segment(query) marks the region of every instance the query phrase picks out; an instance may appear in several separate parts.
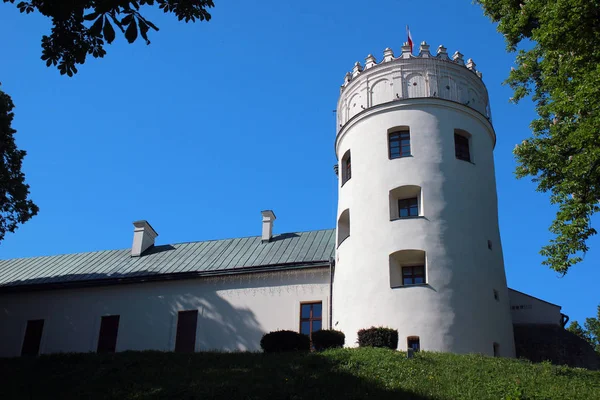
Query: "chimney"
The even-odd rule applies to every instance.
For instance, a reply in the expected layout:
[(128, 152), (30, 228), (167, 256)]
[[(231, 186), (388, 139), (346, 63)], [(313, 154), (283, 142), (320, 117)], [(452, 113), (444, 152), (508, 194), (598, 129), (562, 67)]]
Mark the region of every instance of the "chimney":
[(134, 228), (134, 235), (131, 256), (134, 257), (138, 257), (146, 250), (154, 245), (155, 239), (158, 235), (158, 234), (146, 220), (142, 220), (133, 222)]
[(269, 242), (272, 237), (272, 233), (273, 223), (276, 217), (272, 210), (265, 210), (261, 211), (262, 217), (262, 242)]

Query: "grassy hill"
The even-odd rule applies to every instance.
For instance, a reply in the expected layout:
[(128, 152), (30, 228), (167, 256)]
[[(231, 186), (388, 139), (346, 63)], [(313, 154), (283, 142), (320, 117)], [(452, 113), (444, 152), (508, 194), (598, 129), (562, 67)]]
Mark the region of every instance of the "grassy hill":
[(476, 355), (460, 355), (436, 353), (420, 353), (413, 359), (405, 359), (405, 353), (383, 349), (363, 348), (331, 350), (323, 353), (303, 354), (214, 353), (179, 354), (155, 352), (128, 352), (109, 355), (85, 354), (70, 354), (52, 355), (29, 359), (24, 358), (0, 359), (0, 398), (7, 399), (293, 399), (560, 399), (600, 399), (600, 372), (554, 366), (547, 363), (536, 364), (512, 359), (494, 358)]

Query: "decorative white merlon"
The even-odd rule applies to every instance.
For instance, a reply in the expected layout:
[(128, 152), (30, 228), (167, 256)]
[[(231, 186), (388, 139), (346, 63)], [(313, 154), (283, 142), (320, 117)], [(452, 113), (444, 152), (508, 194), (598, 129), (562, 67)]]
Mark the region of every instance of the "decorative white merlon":
[(411, 48), (408, 42), (404, 42), (402, 48), (401, 47), (402, 53), (401, 58), (406, 59), (410, 58), (412, 56), (411, 52)]
[(383, 62), (389, 62), (393, 60), (394, 57), (393, 50), (389, 47), (384, 50), (384, 58)]
[(133, 222), (134, 228), (134, 235), (131, 255), (134, 257), (139, 257), (145, 251), (150, 247), (154, 246), (155, 238), (159, 235), (146, 220), (141, 220)]
[(470, 57), (467, 61), (466, 66), (468, 69), (474, 72), (476, 72), (476, 65), (472, 59)]
[(455, 63), (462, 65), (464, 65), (463, 54), (458, 51), (457, 51), (453, 54), (452, 58)]
[(476, 71), (476, 75), (481, 79), (482, 79), (482, 73), (480, 71)]
[(422, 43), (421, 41), (419, 52), (419, 57), (427, 58), (431, 57), (430, 51), (430, 47), (424, 40)]
[(352, 78), (353, 78), (360, 74), (360, 73), (363, 69), (360, 63), (360, 62), (357, 61), (354, 66), (352, 72)]
[(365, 68), (363, 69), (368, 69), (376, 65), (377, 64), (376, 61), (375, 57), (371, 54), (370, 54), (366, 57), (365, 62)]
[(276, 217), (272, 210), (265, 210), (261, 211), (262, 217), (262, 242), (268, 242), (271, 240), (272, 236), (273, 223)]
[(448, 56), (447, 50), (443, 45), (439, 45), (437, 51), (437, 57), (440, 59), (444, 60), (448, 60), (450, 59)]
[(347, 72), (344, 79), (344, 83), (343, 86), (345, 87), (350, 81), (352, 77), (351, 73), (349, 72)]

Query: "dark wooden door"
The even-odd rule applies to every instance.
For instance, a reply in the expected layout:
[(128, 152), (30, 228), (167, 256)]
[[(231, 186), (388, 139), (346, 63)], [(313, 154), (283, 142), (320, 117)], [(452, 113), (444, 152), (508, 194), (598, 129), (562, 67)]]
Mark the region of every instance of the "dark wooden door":
[(22, 349), (21, 355), (26, 356), (35, 356), (39, 354), (39, 350), (40, 346), (44, 323), (44, 319), (38, 320), (29, 320), (27, 323)]
[(196, 332), (198, 312), (197, 310), (192, 310), (190, 311), (180, 311), (178, 314), (177, 331), (176, 335), (175, 352), (195, 352)]
[(99, 353), (114, 353), (116, 350), (117, 337), (118, 333), (118, 329), (120, 317), (119, 315), (113, 315), (109, 316), (102, 316), (98, 342), (97, 351)]

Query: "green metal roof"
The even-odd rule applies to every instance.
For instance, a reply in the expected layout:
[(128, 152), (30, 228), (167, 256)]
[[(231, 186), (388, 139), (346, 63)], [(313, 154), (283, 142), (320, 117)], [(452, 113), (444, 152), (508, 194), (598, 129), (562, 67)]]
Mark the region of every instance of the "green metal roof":
[(335, 229), (274, 235), (271, 241), (262, 243), (260, 236), (154, 246), (138, 257), (131, 257), (131, 249), (111, 250), (83, 253), (4, 260), (0, 260), (0, 291), (52, 285), (63, 287), (72, 284), (99, 284), (106, 282), (144, 280), (151, 278), (156, 280), (207, 275), (216, 275), (249, 272), (259, 270), (276, 270), (323, 265), (329, 262), (335, 252)]

